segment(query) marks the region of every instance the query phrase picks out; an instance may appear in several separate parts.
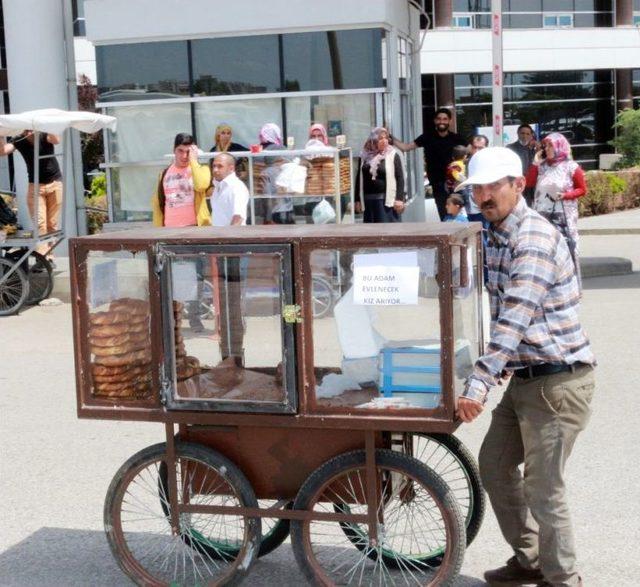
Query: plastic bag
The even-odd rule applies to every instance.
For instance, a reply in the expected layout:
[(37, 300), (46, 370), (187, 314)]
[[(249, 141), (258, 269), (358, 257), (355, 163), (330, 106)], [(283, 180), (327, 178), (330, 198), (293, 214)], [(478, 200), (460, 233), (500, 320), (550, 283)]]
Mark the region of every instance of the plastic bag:
[(291, 193), (304, 194), (307, 174), (307, 168), (299, 164), (299, 158), (295, 158), (292, 162), (286, 163), (281, 166), (280, 171), (275, 181), (276, 186), (286, 191), (286, 193)]
[(327, 200), (322, 199), (313, 209), (312, 213), (312, 217), (314, 224), (322, 224), (329, 223), (335, 220), (336, 216), (335, 210), (331, 204)]

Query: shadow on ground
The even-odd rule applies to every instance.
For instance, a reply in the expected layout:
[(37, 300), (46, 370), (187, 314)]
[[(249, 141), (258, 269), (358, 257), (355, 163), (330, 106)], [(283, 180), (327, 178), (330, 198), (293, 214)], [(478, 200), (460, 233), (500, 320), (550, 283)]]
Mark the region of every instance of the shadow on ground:
[(585, 278), (583, 281), (583, 290), (608, 289), (633, 289), (640, 288), (640, 272), (635, 272), (624, 275), (620, 275), (596, 277)]
[[(4, 587), (75, 587), (124, 587), (132, 584), (119, 568), (112, 556), (104, 532), (54, 528), (42, 528), (0, 555), (0, 584)], [(250, 573), (242, 584), (253, 587), (300, 587), (306, 583), (296, 564), (289, 544), (284, 544), (281, 548), (255, 563)], [(462, 575), (455, 583), (455, 587), (479, 587), (485, 585), (483, 581)]]

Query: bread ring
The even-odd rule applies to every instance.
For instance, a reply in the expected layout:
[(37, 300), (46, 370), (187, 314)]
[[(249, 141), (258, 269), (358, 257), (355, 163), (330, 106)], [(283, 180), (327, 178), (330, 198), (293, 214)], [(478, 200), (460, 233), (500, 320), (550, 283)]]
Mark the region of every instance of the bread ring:
[(117, 346), (129, 343), (130, 344), (135, 345), (143, 343), (148, 340), (148, 335), (144, 332), (139, 333), (131, 332), (127, 332), (123, 334), (112, 336), (92, 336), (88, 339), (91, 346), (104, 347)]
[(125, 312), (119, 311), (104, 311), (100, 312), (93, 313), (89, 315), (89, 321), (91, 325), (102, 325), (118, 323), (125, 323), (129, 321), (129, 316)]
[(129, 323), (129, 324), (122, 323), (98, 325), (92, 326), (89, 329), (89, 337), (97, 337), (120, 336), (124, 334), (140, 334), (149, 330), (148, 320), (146, 321)]
[(94, 395), (98, 396), (114, 398), (139, 398), (148, 395), (151, 391), (151, 387), (150, 382), (144, 382), (132, 386), (110, 389), (99, 389), (94, 391)]
[(96, 382), (93, 386), (95, 390), (104, 391), (110, 391), (124, 389), (128, 389), (139, 386), (143, 384), (150, 384), (151, 380), (149, 376), (142, 376), (135, 379), (129, 381), (108, 383), (102, 382), (98, 383)]
[(149, 313), (149, 302), (146, 300), (130, 298), (121, 298), (111, 302), (109, 307), (111, 311), (123, 311), (128, 313), (137, 315)]
[(121, 345), (107, 346), (91, 346), (90, 349), (93, 354), (97, 356), (107, 356), (120, 355), (150, 349), (148, 345), (148, 340), (136, 343), (126, 343)]
[(149, 374), (149, 366), (143, 367), (135, 367), (122, 373), (116, 374), (97, 374), (92, 376), (93, 383), (106, 383), (127, 382), (135, 379), (145, 374)]
[(135, 369), (148, 369), (150, 365), (150, 361), (138, 361), (130, 364), (119, 366), (110, 366), (98, 364), (91, 364), (91, 370), (92, 376), (108, 376), (121, 375)]
[(137, 361), (145, 361), (150, 362), (151, 358), (150, 350), (147, 349), (125, 354), (105, 356), (96, 356), (94, 360), (95, 363), (107, 366), (120, 366), (131, 365)]
[(187, 356), (185, 359), (186, 364), (190, 366), (195, 369), (199, 369), (200, 367), (200, 362), (198, 358), (193, 356)]

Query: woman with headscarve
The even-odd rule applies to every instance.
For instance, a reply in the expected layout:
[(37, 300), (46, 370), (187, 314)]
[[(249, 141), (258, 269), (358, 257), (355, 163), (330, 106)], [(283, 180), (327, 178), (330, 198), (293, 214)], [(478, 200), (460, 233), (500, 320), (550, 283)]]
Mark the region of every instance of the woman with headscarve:
[[(287, 162), (287, 158), (280, 157), (265, 157), (264, 162), (266, 166), (261, 175), (262, 193), (270, 198), (264, 200), (264, 222), (268, 224), (272, 223), (279, 224), (295, 224), (295, 219), (293, 209), (293, 198), (278, 194), (276, 179), (281, 170), (281, 165)], [(279, 126), (273, 123), (267, 123), (260, 128), (259, 139), (263, 151), (284, 149), (282, 133)]]
[(361, 159), (356, 182), (356, 212), (364, 211), (364, 223), (376, 223), (399, 222), (405, 206), (405, 189), (404, 170), (401, 157), (397, 150), (390, 144), (388, 131), (381, 126), (373, 129), (360, 155)]
[(330, 145), (329, 144), (328, 134), (326, 128), (321, 123), (315, 123), (310, 126), (308, 133), (308, 140), (309, 142), (313, 140), (318, 141), (326, 146)]
[(558, 228), (565, 238), (572, 254), (579, 281), (580, 279), (578, 257), (578, 232), (577, 228), (578, 214), (578, 199), (586, 194), (585, 174), (581, 167), (572, 159), (570, 145), (566, 138), (560, 133), (551, 133), (541, 141), (541, 149), (536, 155), (533, 163), (527, 172), (526, 187), (535, 187), (533, 208)]
[[(216, 127), (214, 137), (214, 144), (210, 151), (211, 153), (228, 152), (232, 153), (239, 151), (248, 151), (248, 148), (238, 143), (233, 142), (232, 137), (233, 135), (231, 126), (226, 123), (221, 123)], [(236, 175), (242, 179), (246, 179), (246, 158), (237, 158), (235, 163)], [(210, 165), (213, 166), (213, 159), (211, 159)]]

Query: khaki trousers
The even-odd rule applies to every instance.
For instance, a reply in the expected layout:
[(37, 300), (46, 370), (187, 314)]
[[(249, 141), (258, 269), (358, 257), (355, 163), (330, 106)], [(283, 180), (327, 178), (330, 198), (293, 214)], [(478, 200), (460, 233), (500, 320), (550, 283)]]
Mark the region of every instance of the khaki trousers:
[[(575, 567), (575, 555), (574, 540), (564, 482), (564, 468), (578, 434), (586, 427), (591, 413), (590, 404), (595, 388), (594, 372), (590, 366), (580, 366), (575, 371), (527, 379), (512, 377), (504, 396), (493, 412), (491, 424), (480, 451), (479, 460), (481, 476), (503, 535), (514, 551), (519, 562), (526, 568), (540, 568), (546, 580), (555, 586), (571, 586), (579, 584), (579, 577)], [(518, 467), (524, 462), (524, 478)]]
[[(39, 185), (38, 204), (38, 216), (37, 221), (39, 236), (41, 237), (47, 234), (58, 230), (62, 203), (62, 181), (54, 181), (47, 184), (43, 184)], [(35, 199), (34, 195), (35, 187), (33, 183), (28, 183), (27, 202), (31, 218), (35, 223)], [(35, 249), (42, 254), (46, 254), (49, 249), (48, 245), (40, 245)]]

